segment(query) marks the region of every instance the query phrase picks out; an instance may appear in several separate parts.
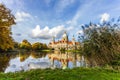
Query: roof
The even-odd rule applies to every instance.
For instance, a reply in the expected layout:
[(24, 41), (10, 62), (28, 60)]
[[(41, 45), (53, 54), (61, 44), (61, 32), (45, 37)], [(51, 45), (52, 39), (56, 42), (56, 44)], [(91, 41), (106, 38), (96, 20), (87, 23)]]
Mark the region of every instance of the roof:
[(81, 43), (79, 42), (75, 42), (76, 45), (77, 43), (77, 45)]
[(67, 43), (73, 45), (72, 41), (71, 40), (70, 42)]

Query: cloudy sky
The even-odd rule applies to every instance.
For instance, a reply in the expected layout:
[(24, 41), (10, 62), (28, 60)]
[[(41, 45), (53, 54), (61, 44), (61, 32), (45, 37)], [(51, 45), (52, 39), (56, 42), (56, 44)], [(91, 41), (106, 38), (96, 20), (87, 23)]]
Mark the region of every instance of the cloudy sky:
[(83, 24), (88, 24), (90, 21), (94, 23), (100, 23), (103, 21), (107, 21), (111, 19), (112, 18), (118, 18), (120, 15), (120, 0), (0, 0), (0, 3), (2, 3), (7, 7), (13, 11), (11, 12), (15, 15), (16, 19), (17, 20), (15, 20), (17, 24), (15, 25), (13, 25), (12, 29), (13, 35), (12, 35), (15, 40), (16, 41), (20, 42), (24, 39), (26, 39), (30, 42), (32, 43), (37, 41), (42, 42), (48, 43), (51, 39), (52, 36), (54, 36), (58, 39), (61, 38), (61, 37), (65, 30), (69, 35), (70, 40), (73, 34), (74, 35), (77, 37), (77, 32), (82, 32), (80, 26)]

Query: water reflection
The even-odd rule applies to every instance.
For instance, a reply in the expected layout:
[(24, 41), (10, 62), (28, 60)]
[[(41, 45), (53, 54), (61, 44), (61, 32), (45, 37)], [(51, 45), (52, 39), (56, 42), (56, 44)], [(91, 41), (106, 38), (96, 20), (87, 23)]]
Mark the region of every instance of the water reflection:
[(84, 57), (79, 55), (80, 54), (69, 52), (70, 53), (66, 52), (64, 53), (58, 52), (60, 53), (56, 52), (58, 53), (54, 52), (56, 53), (48, 54), (48, 56), (51, 62), (51, 64), (58, 68), (64, 68), (62, 69), (69, 68), (78, 67), (82, 66), (86, 66)]
[(0, 53), (0, 73), (2, 71), (3, 72), (9, 64), (10, 59), (14, 58), (18, 55), (15, 53)]
[(5, 73), (10, 72), (22, 71), (22, 70), (24, 71), (32, 69), (42, 68), (40, 69), (50, 68), (54, 69), (55, 68), (63, 68), (61, 69), (70, 68), (84, 66), (86, 66), (84, 57), (79, 55), (80, 54), (69, 52), (62, 53), (57, 51), (56, 51), (54, 52), (49, 53), (33, 52), (18, 52), (20, 53), (5, 55), (5, 53), (3, 57), (3, 55), (0, 55), (0, 71), (4, 71)]

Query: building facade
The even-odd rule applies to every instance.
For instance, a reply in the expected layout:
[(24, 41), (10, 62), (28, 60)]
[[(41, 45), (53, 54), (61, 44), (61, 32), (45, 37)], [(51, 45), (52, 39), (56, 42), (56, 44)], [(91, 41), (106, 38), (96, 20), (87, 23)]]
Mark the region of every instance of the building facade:
[(57, 50), (63, 49), (67, 50), (78, 49), (80, 48), (80, 43), (75, 41), (74, 35), (71, 41), (68, 39), (68, 36), (66, 32), (64, 32), (64, 33), (61, 40), (55, 41), (55, 37), (52, 38), (52, 40), (48, 45), (48, 47), (56, 50), (59, 49)]

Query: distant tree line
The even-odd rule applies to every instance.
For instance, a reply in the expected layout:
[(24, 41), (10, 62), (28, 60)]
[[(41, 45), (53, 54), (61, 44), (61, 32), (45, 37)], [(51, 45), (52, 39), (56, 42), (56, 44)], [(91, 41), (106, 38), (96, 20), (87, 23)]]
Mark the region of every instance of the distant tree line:
[(26, 40), (24, 39), (21, 43), (17, 43), (17, 41), (14, 46), (16, 49), (20, 49), (31, 50), (39, 50), (48, 49), (47, 45), (43, 43), (37, 42), (36, 42), (32, 44)]

